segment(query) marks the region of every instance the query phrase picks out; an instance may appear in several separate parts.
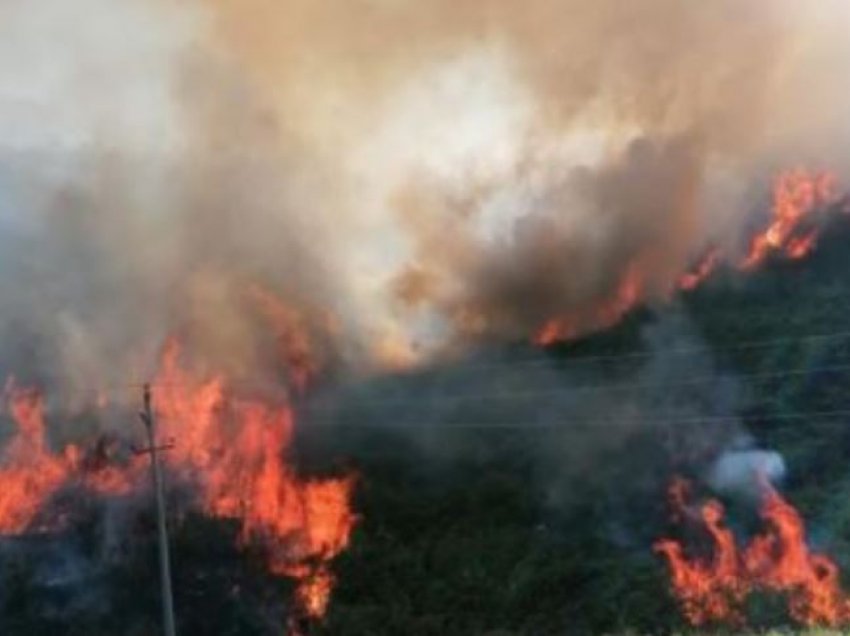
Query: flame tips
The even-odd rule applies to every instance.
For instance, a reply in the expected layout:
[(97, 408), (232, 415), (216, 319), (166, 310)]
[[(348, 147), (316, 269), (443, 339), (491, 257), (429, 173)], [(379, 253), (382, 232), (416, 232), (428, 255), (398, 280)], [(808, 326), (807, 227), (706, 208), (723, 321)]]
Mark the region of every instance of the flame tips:
[(827, 172), (812, 172), (799, 168), (779, 174), (774, 184), (771, 222), (765, 230), (751, 238), (748, 252), (738, 267), (744, 271), (751, 271), (762, 265), (771, 253), (778, 251), (790, 260), (798, 260), (808, 255), (816, 245), (819, 228), (806, 228), (816, 212), (827, 206), (837, 203), (837, 180), (834, 174)]
[[(760, 513), (765, 528), (745, 546), (739, 547), (732, 532), (724, 526), (725, 511), (718, 500), (709, 500), (701, 506), (702, 529), (711, 538), (711, 554), (705, 557), (689, 556), (681, 542), (667, 538), (658, 540), (654, 545), (655, 551), (666, 559), (671, 575), (671, 589), (680, 604), (685, 619), (695, 627), (715, 622), (741, 626), (745, 621), (744, 603), (750, 594), (758, 590), (778, 592), (786, 596), (790, 617), (800, 624), (837, 626), (850, 622), (850, 601), (840, 587), (838, 568), (827, 556), (810, 552), (805, 540), (804, 523), (797, 510), (766, 483)], [(677, 524), (685, 518), (689, 489), (677, 479), (670, 486), (668, 496)]]
[[(819, 172), (798, 168), (778, 174), (773, 184), (769, 222), (749, 239), (746, 254), (738, 259), (731, 259), (716, 247), (712, 247), (688, 270), (674, 278), (670, 291), (691, 291), (699, 287), (714, 274), (724, 262), (740, 272), (752, 272), (763, 266), (774, 254), (791, 261), (806, 258), (817, 246), (821, 229), (821, 212), (840, 203), (837, 176), (827, 171)], [(650, 288), (640, 265), (641, 255), (637, 254), (627, 263), (622, 276), (613, 292), (590, 310), (584, 309), (546, 320), (533, 336), (531, 341), (538, 346), (545, 347), (574, 337), (589, 330), (608, 327), (643, 300)], [(846, 214), (850, 208), (844, 204), (841, 211)]]
[(173, 471), (195, 482), (200, 491), (205, 511), (217, 517), (238, 519), (240, 524), (239, 542), (244, 545), (259, 543), (266, 546), (269, 571), (297, 580), (295, 602), (302, 617), (313, 620), (320, 619), (326, 612), (335, 580), (330, 569), (330, 561), (347, 547), (356, 519), (350, 505), (356, 477), (351, 475), (335, 478), (301, 478), (285, 460), (294, 432), (294, 413), (288, 405), (277, 405), (254, 399), (231, 395), (220, 378), (210, 380), (198, 379), (175, 363), (176, 359), (165, 357), (158, 383), (179, 385), (181, 390), (163, 394), (159, 400), (160, 412), (159, 420), (165, 434), (179, 435), (183, 442), (165, 457)]
[[(180, 441), (162, 457), (173, 477), (196, 488), (204, 512), (217, 517), (238, 519), (240, 543), (260, 543), (267, 547), (269, 571), (297, 580), (295, 599), (300, 615), (309, 620), (320, 620), (325, 614), (335, 582), (330, 561), (348, 546), (357, 519), (350, 502), (357, 478), (352, 474), (331, 478), (301, 478), (285, 460), (294, 432), (294, 413), (288, 405), (234, 395), (220, 376), (202, 377), (184, 366), (182, 346), (177, 338), (170, 338), (161, 349), (160, 370), (154, 382), (159, 433), (165, 438), (176, 438)], [(127, 494), (140, 487), (144, 464), (132, 460), (122, 466), (113, 460), (111, 442), (103, 437), (87, 452), (71, 444), (60, 452), (52, 452), (47, 445), (42, 392), (21, 385), (9, 378), (0, 392), (0, 405), (13, 419), (18, 432), (0, 451), (0, 535), (59, 528), (60, 518), (53, 524), (42, 521), (42, 514), (58, 491), (73, 483), (94, 493), (107, 496)], [(316, 371), (312, 366), (303, 381)]]

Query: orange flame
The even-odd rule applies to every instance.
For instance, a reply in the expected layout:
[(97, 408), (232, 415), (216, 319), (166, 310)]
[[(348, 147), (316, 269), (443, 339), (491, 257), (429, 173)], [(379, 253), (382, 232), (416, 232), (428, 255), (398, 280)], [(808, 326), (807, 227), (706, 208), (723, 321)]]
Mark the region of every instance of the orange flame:
[(60, 454), (49, 450), (46, 434), (43, 396), (37, 389), (20, 387), (12, 377), (6, 383), (1, 395), (5, 408), (16, 426), (15, 434), (0, 452), (0, 534), (18, 534), (28, 531), (48, 531), (61, 519), (37, 519), (45, 504), (59, 489), (71, 483), (75, 483), (93, 492), (104, 494), (122, 494), (129, 491), (132, 483), (131, 466), (124, 470), (114, 466), (87, 462), (80, 448), (69, 444)]
[[(273, 401), (232, 395), (223, 377), (197, 378), (180, 364), (180, 348), (174, 339), (164, 348), (154, 393), (158, 431), (164, 440), (176, 437), (177, 443), (162, 457), (171, 472), (197, 487), (201, 506), (209, 515), (240, 520), (239, 544), (260, 544), (267, 550), (269, 571), (296, 579), (295, 603), (302, 618), (321, 619), (325, 614), (335, 582), (329, 561), (347, 547), (356, 519), (350, 504), (355, 482), (353, 475), (324, 479), (302, 479), (284, 460), (293, 438), (294, 414), (285, 400)], [(61, 452), (51, 452), (47, 441), (42, 393), (20, 387), (11, 379), (0, 396), (18, 431), (0, 452), (0, 534), (12, 534), (56, 528), (38, 520), (56, 491), (77, 482), (96, 494), (124, 494), (142, 486), (146, 464), (137, 461), (121, 467), (111, 463), (109, 442), (102, 438), (91, 453), (83, 453), (79, 447), (70, 444)]]
[[(249, 289), (249, 295), (273, 329), (277, 342), (278, 351), (296, 389), (303, 392), (318, 373), (320, 364), (305, 316), (300, 312), (289, 306), (268, 290), (255, 283)], [(332, 319), (327, 316), (329, 331), (332, 330)]]
[(722, 622), (739, 625), (744, 622), (743, 603), (753, 591), (765, 590), (783, 593), (787, 599), (790, 617), (801, 624), (836, 626), (850, 622), (850, 601), (840, 587), (838, 568), (827, 556), (810, 552), (806, 544), (804, 523), (798, 512), (769, 485), (764, 483), (764, 498), (760, 513), (766, 528), (742, 548), (738, 547), (731, 531), (723, 525), (724, 508), (716, 499), (707, 501), (695, 511), (687, 506), (688, 483), (675, 479), (670, 490), (670, 499), (676, 521), (690, 519), (699, 524), (710, 538), (711, 552), (709, 556), (688, 556), (682, 543), (672, 539), (662, 539), (656, 542), (655, 550), (666, 558), (671, 572), (671, 588), (679, 602), (686, 620), (695, 626)]
[(158, 418), (163, 435), (179, 435), (180, 442), (165, 458), (175, 471), (184, 473), (199, 486), (205, 509), (212, 515), (241, 520), (240, 540), (243, 544), (260, 543), (268, 547), (268, 564), (271, 571), (297, 579), (300, 583), (295, 595), (301, 611), (310, 618), (321, 618), (326, 610), (335, 580), (327, 563), (347, 547), (356, 520), (350, 501), (354, 485), (354, 476), (318, 480), (301, 478), (282, 460), (292, 441), (294, 422), (292, 409), (285, 404), (274, 406), (257, 400), (229, 396), (222, 377), (198, 381), (179, 365), (179, 348), (173, 340), (166, 349), (156, 384), (177, 389), (159, 391), (157, 402)]
[(68, 476), (70, 462), (68, 456), (53, 455), (48, 451), (45, 436), (44, 408), (41, 394), (36, 390), (19, 387), (14, 379), (9, 379), (2, 394), (8, 410), (17, 428), (16, 434), (3, 450), (0, 468), (0, 532), (7, 534), (18, 534), (28, 529), (36, 518), (43, 502), (56, 492)]
[(641, 273), (637, 267), (632, 266), (628, 268), (619, 282), (614, 294), (599, 305), (593, 307), (588, 311), (579, 312), (571, 317), (551, 319), (545, 322), (535, 335), (532, 341), (539, 346), (548, 346), (574, 337), (591, 325), (596, 328), (602, 328), (614, 324), (636, 304), (644, 294), (644, 284)]
[(300, 601), (307, 615), (313, 617), (320, 617), (324, 615), (332, 588), (335, 582), (333, 575), (326, 568), (321, 568), (309, 577), (304, 579), (303, 583), (299, 588), (297, 593)]
[(563, 319), (550, 319), (542, 326), (534, 337), (533, 340), (536, 345), (544, 347), (553, 345), (557, 342), (565, 340), (570, 337), (572, 330)]
[(715, 249), (711, 249), (701, 261), (697, 265), (695, 269), (681, 276), (678, 283), (678, 288), (684, 291), (690, 291), (700, 286), (715, 270), (720, 263), (721, 259), (721, 254), (719, 250)]
[(814, 248), (817, 238), (817, 230), (810, 230), (803, 236), (799, 235), (801, 227), (816, 210), (837, 201), (835, 189), (836, 180), (834, 175), (826, 172), (812, 173), (802, 169), (796, 169), (781, 174), (774, 184), (772, 212), (773, 218), (769, 226), (751, 240), (748, 254), (738, 266), (744, 270), (753, 270), (762, 264), (771, 252), (779, 251), (792, 260), (803, 258)]
[[(771, 254), (777, 253), (790, 260), (798, 260), (807, 257), (817, 245), (820, 228), (811, 226), (818, 211), (839, 201), (834, 173), (795, 169), (780, 174), (775, 181), (772, 194), (771, 221), (765, 229), (751, 238), (746, 256), (733, 265), (741, 271), (753, 271), (763, 264)], [(540, 346), (546, 346), (575, 337), (586, 330), (608, 327), (617, 321), (640, 301), (646, 290), (645, 282), (637, 262), (631, 262), (614, 294), (590, 311), (583, 309), (570, 315), (546, 320), (533, 336), (533, 342)], [(690, 291), (698, 287), (715, 272), (724, 261), (724, 256), (718, 248), (711, 248), (693, 269), (678, 276), (670, 293), (676, 290)]]

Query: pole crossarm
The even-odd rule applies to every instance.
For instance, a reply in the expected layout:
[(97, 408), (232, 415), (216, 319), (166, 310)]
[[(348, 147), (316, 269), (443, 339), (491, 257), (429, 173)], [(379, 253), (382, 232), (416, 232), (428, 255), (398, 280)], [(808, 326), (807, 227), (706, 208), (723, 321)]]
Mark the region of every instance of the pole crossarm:
[(143, 386), (143, 401), (144, 409), (140, 412), (139, 416), (147, 431), (148, 443), (147, 447), (131, 449), (137, 454), (146, 454), (150, 455), (152, 478), (156, 500), (158, 540), (160, 567), (164, 636), (176, 636), (176, 630), (171, 582), (170, 561), (163, 487), (163, 477), (159, 459), (159, 452), (175, 447), (173, 441), (160, 445), (156, 444), (155, 422), (151, 405), (151, 391), (149, 383)]

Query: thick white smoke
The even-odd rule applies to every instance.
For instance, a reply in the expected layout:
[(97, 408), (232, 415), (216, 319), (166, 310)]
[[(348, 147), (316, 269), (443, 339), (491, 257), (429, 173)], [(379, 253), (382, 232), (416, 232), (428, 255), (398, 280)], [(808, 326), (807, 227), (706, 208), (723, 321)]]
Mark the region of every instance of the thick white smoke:
[(839, 141), (849, 139), (845, 119), (850, 97), (839, 78), (848, 47), (842, 33), (850, 18), (847, 7), (831, 1), (803, 5), (788, 1), (765, 3), (718, 0), (696, 4), (657, 0), (639, 4), (535, 1), (521, 5), (505, 0), (430, 3), (367, 1), (353, 5), (295, 0), (281, 2), (210, 0), (218, 40), (232, 53), (299, 143), (314, 150), (320, 164), (334, 176), (333, 203), (322, 206), (345, 238), (337, 254), (359, 331), (402, 359), (439, 348), (459, 334), (524, 338), (552, 315), (575, 316), (581, 329), (595, 326), (591, 308), (614, 295), (628, 268), (640, 269), (645, 295), (666, 294), (676, 276), (710, 241), (734, 244), (753, 209), (766, 206), (770, 178), (778, 170), (802, 164), (844, 170)]
[(751, 448), (727, 451), (720, 455), (711, 466), (706, 476), (707, 484), (719, 494), (741, 498), (753, 503), (759, 503), (765, 484), (777, 484), (785, 477), (786, 467), (782, 456), (777, 452)]
[(353, 360), (407, 361), (473, 336), (525, 338), (550, 316), (579, 314), (610, 297), (629, 268), (640, 268), (646, 295), (660, 295), (708, 240), (730, 240), (760, 204), (774, 170), (805, 163), (843, 170), (850, 94), (843, 79), (848, 11), (840, 2), (647, 1), (634, 6), (612, 1), (447, 2), (207, 0), (176, 5), (153, 0), (8, 1), (0, 9), (0, 314), (1, 369), (39, 376), (79, 391), (147, 375), (164, 336), (175, 331), (194, 341), (208, 362), (242, 376), (261, 365), (269, 344), (259, 337), (252, 284), (282, 296), (311, 326), (333, 316), (336, 355)]

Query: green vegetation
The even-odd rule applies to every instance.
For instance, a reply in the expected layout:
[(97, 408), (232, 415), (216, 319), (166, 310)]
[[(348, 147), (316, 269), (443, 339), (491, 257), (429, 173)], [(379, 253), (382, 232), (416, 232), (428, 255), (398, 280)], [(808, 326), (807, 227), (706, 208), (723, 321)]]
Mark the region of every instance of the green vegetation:
[[(682, 413), (717, 413), (713, 393), (689, 388), (665, 422), (603, 420), (600, 413), (634, 404), (655, 415), (670, 406), (669, 373), (653, 391), (596, 391), (592, 410), (563, 398), (553, 404), (564, 420), (520, 421), (532, 406), (506, 405), (486, 398), (487, 383), (469, 379), (467, 371), (447, 370), (375, 381), (366, 391), (383, 396), (401, 395), (398, 405), (367, 408), (352, 397), (350, 409), (331, 421), (312, 421), (306, 412), (293, 458), (305, 473), (341, 471), (353, 466), (360, 476), (355, 508), (362, 516), (350, 549), (337, 559), (338, 584), (326, 622), (313, 632), (338, 636), (546, 636), (551, 635), (742, 634), (741, 630), (689, 631), (668, 592), (665, 565), (651, 552), (652, 539), (671, 531), (663, 498), (667, 478), (692, 466), (676, 438), (716, 433), (709, 422), (689, 428)], [(850, 574), (850, 338), (800, 338), (850, 330), (850, 231), (843, 222), (834, 227), (816, 255), (805, 263), (777, 263), (746, 279), (722, 273), (680, 303), (690, 329), (712, 352), (712, 366), (741, 385), (733, 409), (759, 445), (782, 452), (790, 469), (784, 491), (807, 520), (811, 542)], [(0, 576), (0, 634), (151, 634), (158, 622), (156, 559), (148, 520), (133, 529), (126, 556), (68, 587), (56, 582), (50, 573), (63, 558), (33, 539), (27, 546), (6, 546)], [(237, 551), (231, 525), (193, 516), (173, 520), (176, 600), (181, 634), (269, 634), (281, 632), (293, 585), (264, 572), (262, 554)], [(620, 358), (576, 372), (577, 361), (649, 349), (642, 332), (657, 319), (648, 309), (632, 315), (615, 329), (547, 353), (566, 386), (634, 382), (645, 373), (646, 359)], [(768, 598), (751, 617), (752, 634), (825, 636), (844, 632), (826, 630), (790, 631), (783, 604)], [(440, 381), (449, 392), (466, 388), (485, 395), (468, 408), (428, 399), (440, 394), (416, 389)], [(73, 555), (96, 556), (100, 528), (93, 526), (74, 540)], [(531, 371), (518, 366), (511, 376), (497, 376), (500, 391), (521, 390)], [(731, 525), (743, 532), (755, 521), (730, 501)], [(742, 347), (740, 343), (776, 339), (772, 346)], [(678, 379), (703, 373), (686, 365)]]
[[(357, 506), (364, 514), (352, 550), (339, 559), (340, 582), (325, 634), (644, 634), (689, 633), (668, 594), (665, 567), (651, 552), (652, 539), (668, 531), (662, 488), (677, 460), (660, 451), (656, 425), (637, 426), (614, 443), (587, 447), (596, 454), (574, 472), (552, 472), (552, 457), (546, 446), (562, 451), (564, 439), (543, 431), (465, 426), (454, 410), (445, 415), (458, 426), (447, 431), (442, 454), (429, 443), (436, 430), (419, 431), (420, 437), (384, 430), (340, 428), (315, 434), (316, 457), (350, 450), (363, 477)], [(790, 471), (783, 489), (807, 521), (812, 546), (830, 555), (847, 573), (850, 558), (850, 338), (800, 338), (847, 331), (850, 324), (850, 262), (848, 228), (836, 227), (818, 254), (807, 263), (780, 263), (744, 279), (722, 275), (683, 301), (690, 327), (711, 350), (717, 370), (738, 378), (742, 393), (734, 410), (760, 446), (781, 451)], [(641, 330), (655, 319), (650, 312), (639, 312), (611, 331), (551, 353), (555, 363), (646, 349)], [(750, 613), (754, 633), (780, 634), (789, 623), (782, 599), (766, 599)], [(593, 381), (625, 382), (644, 362), (622, 360), (587, 372)], [(730, 523), (741, 532), (758, 522), (730, 501)], [(742, 347), (743, 342), (774, 340), (770, 346)], [(301, 455), (309, 463), (310, 443)], [(814, 630), (807, 634), (840, 633)]]

